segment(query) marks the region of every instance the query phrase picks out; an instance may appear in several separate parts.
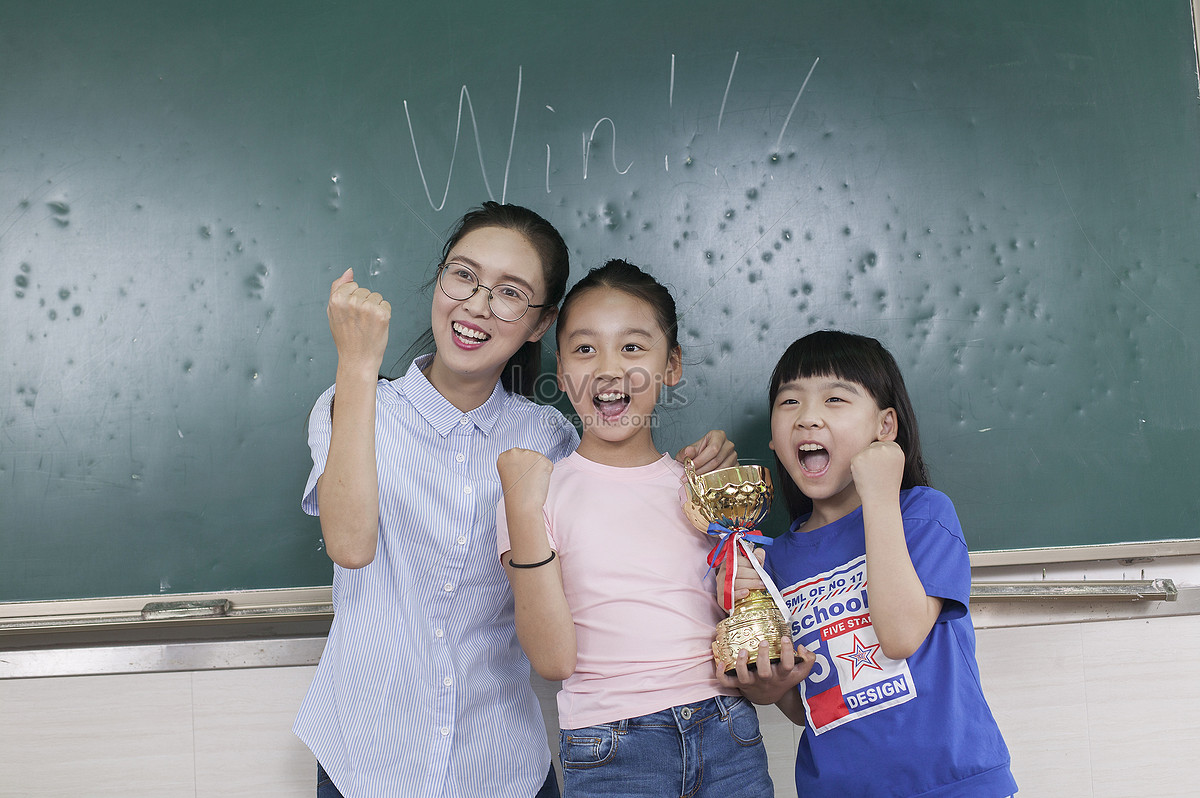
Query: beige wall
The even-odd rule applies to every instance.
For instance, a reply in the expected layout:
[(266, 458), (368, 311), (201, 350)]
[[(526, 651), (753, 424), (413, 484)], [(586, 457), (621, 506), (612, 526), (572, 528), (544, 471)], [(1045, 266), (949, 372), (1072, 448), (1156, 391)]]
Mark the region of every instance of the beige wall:
[[(290, 734), (290, 723), (313, 670), (307, 666), (165, 673), (0, 680), (0, 797), (9, 798), (40, 796), (252, 796), (262, 798), (314, 795), (315, 766), (306, 749)], [(1200, 789), (1200, 615), (979, 630), (979, 660), (989, 700), (1008, 741), (1022, 795), (1091, 798), (1196, 796)], [(795, 796), (790, 769), (796, 734), (774, 709), (760, 710), (779, 796)], [(542, 691), (553, 723), (552, 687)]]

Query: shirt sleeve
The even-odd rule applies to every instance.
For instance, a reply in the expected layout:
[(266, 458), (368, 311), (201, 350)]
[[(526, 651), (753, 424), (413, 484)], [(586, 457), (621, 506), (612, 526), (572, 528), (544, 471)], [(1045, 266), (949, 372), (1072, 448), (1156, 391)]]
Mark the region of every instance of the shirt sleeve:
[(302, 509), (306, 514), (314, 516), (319, 515), (317, 496), (317, 481), (322, 474), (327, 461), (332, 425), (331, 410), (335, 386), (330, 386), (317, 400), (308, 416), (308, 441), (313, 464), (307, 481), (302, 500)]
[(556, 409), (548, 406), (544, 408), (544, 423), (554, 431), (553, 440), (545, 454), (551, 461), (556, 463), (572, 453), (578, 447), (580, 439), (575, 426)]
[(950, 499), (939, 492), (930, 490), (925, 492), (904, 511), (904, 521), (906, 540), (913, 565), (925, 589), (927, 595), (943, 599), (944, 605), (938, 621), (954, 620), (968, 613), (971, 580), (969, 554), (959, 520)]

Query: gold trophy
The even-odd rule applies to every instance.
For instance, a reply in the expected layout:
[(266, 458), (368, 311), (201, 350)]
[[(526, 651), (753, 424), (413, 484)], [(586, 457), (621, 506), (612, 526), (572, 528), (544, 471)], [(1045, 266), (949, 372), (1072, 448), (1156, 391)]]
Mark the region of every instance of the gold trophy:
[[(744, 465), (720, 469), (697, 475), (690, 459), (686, 465), (688, 499), (682, 504), (685, 515), (698, 530), (722, 538), (708, 558), (714, 568), (725, 562), (731, 574), (739, 549), (749, 557), (768, 589), (754, 590), (728, 608), (730, 615), (718, 624), (712, 648), (714, 657), (718, 662), (733, 663), (741, 650), (748, 651), (750, 668), (755, 668), (760, 641), (768, 642), (771, 662), (779, 662), (783, 641), (792, 642), (788, 624), (780, 607), (782, 600), (777, 590), (752, 555), (753, 545), (746, 537), (762, 537), (756, 528), (768, 514), (773, 493), (773, 488), (769, 470), (762, 466)], [(735, 670), (731, 664), (727, 672)]]

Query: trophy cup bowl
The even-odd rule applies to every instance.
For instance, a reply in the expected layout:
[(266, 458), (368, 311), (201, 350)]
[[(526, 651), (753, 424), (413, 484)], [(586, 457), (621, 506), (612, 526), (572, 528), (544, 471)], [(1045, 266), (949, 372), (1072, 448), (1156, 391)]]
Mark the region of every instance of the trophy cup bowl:
[[(729, 529), (753, 530), (768, 514), (773, 493), (769, 469), (755, 465), (744, 465), (720, 469), (698, 475), (689, 461), (687, 465), (687, 499), (682, 506), (685, 516), (697, 529), (707, 532), (710, 524), (718, 523)], [(771, 662), (779, 662), (782, 641), (792, 642), (788, 625), (771, 596), (764, 590), (752, 590), (748, 596), (735, 602), (729, 616), (718, 624), (712, 648), (714, 657), (718, 662), (733, 663), (741, 650), (747, 650), (751, 669), (756, 667), (759, 643), (768, 642)], [(735, 670), (731, 664), (727, 672)]]

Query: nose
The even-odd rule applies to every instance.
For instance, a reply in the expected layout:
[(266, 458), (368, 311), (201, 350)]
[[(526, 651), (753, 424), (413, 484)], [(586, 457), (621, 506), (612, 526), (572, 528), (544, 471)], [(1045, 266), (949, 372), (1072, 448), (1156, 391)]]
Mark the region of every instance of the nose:
[(823, 424), (823, 420), (817, 410), (819, 406), (812, 403), (804, 403), (796, 414), (796, 426), (802, 428), (820, 428)]
[(490, 290), (478, 284), (468, 299), (463, 300), (463, 304), (466, 309), (474, 315), (482, 317), (486, 317), (491, 315), (490, 301), (491, 301), (491, 294)]
[(598, 377), (605, 378), (620, 378), (623, 374), (620, 358), (605, 349), (601, 349), (597, 357), (595, 373)]

